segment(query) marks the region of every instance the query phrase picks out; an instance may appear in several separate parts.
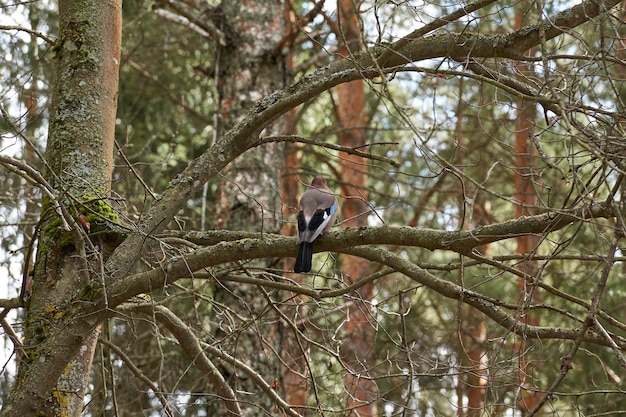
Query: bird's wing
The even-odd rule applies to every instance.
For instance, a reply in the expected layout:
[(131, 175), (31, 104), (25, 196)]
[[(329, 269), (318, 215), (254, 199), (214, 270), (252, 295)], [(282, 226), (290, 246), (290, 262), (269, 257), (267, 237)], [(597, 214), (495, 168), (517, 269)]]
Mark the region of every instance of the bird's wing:
[(331, 227), (335, 220), (338, 208), (338, 204), (335, 196), (330, 191), (322, 190), (315, 188), (309, 188), (303, 195), (300, 201), (300, 211), (298, 215), (298, 232), (299, 242), (312, 242), (322, 233)]

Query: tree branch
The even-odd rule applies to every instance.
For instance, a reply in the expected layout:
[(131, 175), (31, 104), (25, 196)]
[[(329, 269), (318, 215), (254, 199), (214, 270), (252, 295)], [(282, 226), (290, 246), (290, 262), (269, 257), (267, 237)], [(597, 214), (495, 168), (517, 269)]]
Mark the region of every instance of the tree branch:
[(27, 164), (17, 159), (8, 156), (0, 155), (0, 164), (10, 171), (18, 175), (24, 179), (29, 183), (39, 188), (51, 201), (63, 225), (64, 230), (72, 230), (69, 223), (75, 224), (72, 218), (63, 209), (60, 203), (55, 196), (54, 190), (38, 171), (31, 167)]
[(383, 249), (364, 247), (348, 249), (341, 252), (362, 257), (371, 261), (377, 262), (393, 268), (413, 280), (427, 287), (448, 298), (462, 301), (482, 312), (498, 325), (521, 336), (534, 339), (540, 339), (579, 340), (605, 346), (619, 346), (621, 350), (626, 350), (626, 338), (616, 335), (612, 335), (612, 343), (607, 341), (604, 335), (590, 329), (585, 331), (579, 328), (546, 327), (530, 325), (516, 319), (514, 315), (504, 311), (498, 306), (497, 300), (490, 301), (485, 296), (464, 288), (452, 282), (440, 279), (407, 260), (400, 258), (393, 253)]
[(126, 310), (139, 312), (154, 317), (168, 329), (176, 338), (187, 354), (201, 371), (205, 373), (224, 401), (231, 414), (237, 416), (242, 414), (234, 392), (224, 379), (219, 371), (206, 356), (205, 351), (240, 370), (253, 379), (261, 389), (292, 417), (300, 417), (271, 387), (258, 373), (248, 366), (215, 346), (201, 342), (182, 320), (164, 306), (149, 304), (137, 304), (127, 303), (120, 307)]
[(624, 345), (622, 341), (611, 335), (602, 327), (598, 328), (596, 326), (600, 300), (605, 289), (611, 270), (614, 265), (614, 258), (617, 251), (619, 242), (624, 236), (621, 226), (621, 221), (615, 230), (600, 278), (596, 286), (596, 290), (591, 302), (586, 319), (579, 330), (579, 334), (577, 338), (573, 339), (575, 342), (566, 358), (566, 362), (563, 362), (559, 376), (555, 379), (544, 395), (529, 413), (529, 417), (536, 415), (550, 398), (555, 391), (565, 378), (572, 367), (572, 363), (582, 341), (586, 341), (589, 335), (602, 339), (606, 345), (613, 348), (620, 363), (624, 366), (623, 357), (618, 349), (624, 350)]
[(355, 54), (348, 59), (337, 61), (306, 76), (288, 87), (270, 94), (258, 101), (246, 116), (211, 147), (171, 181), (167, 189), (138, 225), (136, 230), (118, 247), (107, 263), (108, 269), (115, 272), (106, 280), (108, 285), (128, 274), (144, 245), (146, 237), (159, 232), (171, 221), (179, 210), (199, 188), (234, 159), (257, 144), (259, 134), (266, 125), (291, 109), (339, 84), (362, 78), (370, 78), (401, 70), (404, 64), (432, 58), (446, 57), (458, 60), (469, 58), (504, 58), (521, 59), (523, 52), (541, 42), (541, 35), (545, 33), (545, 39), (551, 39), (595, 17), (618, 4), (620, 0), (608, 0), (604, 1), (586, 0), (578, 5), (545, 20), (539, 25), (527, 26), (508, 35), (494, 35), (443, 33), (396, 42), (397, 49), (391, 54), (381, 47)]
[[(448, 298), (460, 299), (482, 311), (497, 323), (514, 332), (535, 338), (575, 339), (581, 336), (580, 330), (531, 326), (518, 321), (511, 315), (502, 310), (503, 303), (436, 277), (413, 263), (403, 259), (389, 251), (364, 245), (388, 244), (420, 247), (432, 250), (447, 250), (469, 255), (475, 247), (525, 234), (545, 234), (559, 229), (572, 223), (600, 217), (610, 217), (615, 214), (612, 209), (595, 204), (555, 215), (545, 214), (531, 216), (465, 231), (444, 231), (406, 227), (374, 227), (350, 228), (325, 235), (316, 242), (316, 251), (330, 250), (362, 257), (388, 266)], [(115, 305), (136, 294), (164, 286), (181, 278), (191, 276), (190, 271), (199, 271), (204, 268), (225, 263), (257, 258), (294, 256), (296, 243), (294, 238), (275, 235), (236, 232), (216, 231), (214, 232), (188, 233), (183, 236), (194, 243), (207, 245), (184, 257), (174, 258), (159, 268), (131, 276), (109, 288), (111, 297), (108, 305)], [(607, 346), (607, 340), (596, 332), (588, 332), (584, 336), (585, 341)], [(622, 349), (626, 349), (626, 340), (614, 335), (614, 342)], [(323, 294), (318, 290), (311, 290), (306, 293), (315, 298), (321, 298)], [(288, 285), (290, 291), (299, 292), (297, 286)], [(254, 280), (254, 284), (265, 285), (258, 280)]]
[(141, 303), (143, 304), (126, 303), (117, 308), (122, 311), (134, 311), (154, 317), (168, 329), (179, 342), (181, 347), (192, 361), (194, 365), (198, 367), (206, 377), (224, 403), (229, 412), (229, 415), (237, 416), (241, 416), (241, 410), (235, 393), (231, 386), (226, 382), (223, 376), (220, 372), (204, 353), (199, 340), (184, 322), (168, 309), (164, 306)]
[(50, 45), (55, 45), (55, 40), (41, 33), (31, 29), (20, 26), (0, 25), (0, 30), (4, 30), (11, 31), (13, 30), (25, 32), (33, 36), (40, 38), (46, 42)]
[(104, 345), (112, 351), (115, 355), (119, 357), (122, 361), (136, 377), (146, 384), (156, 395), (162, 405), (166, 415), (170, 417), (174, 415), (167, 400), (161, 391), (132, 361), (119, 347), (109, 341), (99, 337), (98, 342)]
[(221, 46), (226, 44), (224, 33), (207, 21), (201, 21), (197, 19), (192, 15), (186, 12), (172, 1), (162, 0), (165, 3), (177, 10), (179, 14), (173, 13), (164, 9), (156, 8), (153, 12), (158, 16), (164, 19), (188, 28), (205, 38), (217, 41)]
[[(384, 162), (396, 168), (400, 168), (400, 164), (394, 160), (383, 156), (375, 155), (371, 153), (360, 151), (356, 149), (343, 146), (318, 140), (311, 139), (296, 135), (279, 135), (277, 136), (265, 136), (258, 141), (258, 145), (275, 142), (287, 142), (294, 143), (298, 142), (322, 147), (347, 153), (348, 154), (360, 156), (367, 159)], [(383, 144), (374, 143), (368, 146), (380, 145), (383, 145)], [(397, 143), (384, 143), (384, 145), (394, 144), (397, 145)]]
[[(520, 235), (549, 233), (560, 229), (570, 224), (595, 219), (607, 219), (616, 217), (615, 209), (598, 204), (591, 204), (568, 210), (556, 211), (514, 219), (466, 230), (449, 231), (434, 229), (423, 229), (405, 226), (392, 226), (348, 228), (326, 234), (322, 239), (316, 242), (316, 247), (319, 251), (336, 250), (342, 247), (351, 247), (372, 244), (388, 244), (420, 247), (431, 250), (450, 250), (463, 254), (469, 253), (476, 247), (502, 240), (514, 238)], [(197, 245), (214, 245), (227, 241), (257, 239), (272, 239), (272, 243), (280, 243), (273, 240), (288, 239), (293, 244), (292, 239), (274, 234), (218, 230), (201, 232), (192, 231), (183, 233), (169, 232), (163, 236), (176, 237), (192, 242)], [(266, 256), (290, 256), (281, 250), (276, 253), (270, 251)], [(289, 252), (294, 248), (288, 247)]]
[[(19, 337), (11, 325), (4, 316), (0, 316), (0, 325), (4, 330), (5, 333), (13, 343), (15, 351), (21, 352), (23, 348), (23, 345)], [(2, 313), (6, 313), (5, 309)]]

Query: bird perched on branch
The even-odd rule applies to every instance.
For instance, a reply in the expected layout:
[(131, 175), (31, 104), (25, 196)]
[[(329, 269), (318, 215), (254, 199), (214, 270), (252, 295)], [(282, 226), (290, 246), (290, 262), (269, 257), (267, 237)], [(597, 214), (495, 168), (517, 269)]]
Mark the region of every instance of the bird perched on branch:
[(336, 218), (338, 207), (338, 202), (333, 192), (327, 187), (325, 179), (321, 176), (317, 176), (300, 199), (298, 217), (297, 215), (298, 227), (298, 239), (299, 247), (294, 270), (297, 273), (310, 271), (312, 266), (313, 244), (314, 240), (321, 234), (327, 232), (333, 225)]

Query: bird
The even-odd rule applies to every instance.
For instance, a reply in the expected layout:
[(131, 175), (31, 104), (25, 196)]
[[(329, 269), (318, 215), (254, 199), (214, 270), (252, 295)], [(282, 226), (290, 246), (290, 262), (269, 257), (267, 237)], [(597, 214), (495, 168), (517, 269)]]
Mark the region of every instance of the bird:
[(312, 265), (313, 247), (313, 243), (320, 234), (327, 232), (333, 225), (337, 216), (338, 204), (335, 194), (329, 189), (323, 176), (316, 176), (300, 199), (297, 218), (298, 230), (298, 240), (299, 246), (298, 253), (294, 267), (294, 272), (298, 273), (303, 272), (310, 272)]

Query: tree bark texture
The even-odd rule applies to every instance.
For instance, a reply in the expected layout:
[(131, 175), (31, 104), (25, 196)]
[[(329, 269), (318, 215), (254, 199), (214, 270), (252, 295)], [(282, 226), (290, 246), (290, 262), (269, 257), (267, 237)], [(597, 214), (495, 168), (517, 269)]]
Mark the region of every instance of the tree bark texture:
[[(270, 93), (285, 86), (287, 76), (283, 57), (279, 45), (285, 32), (285, 3), (281, 0), (260, 1), (251, 0), (223, 1), (221, 8), (224, 14), (221, 28), (226, 35), (225, 44), (219, 50), (217, 71), (220, 112), (219, 123), (216, 128), (220, 137), (243, 119), (256, 102)], [(283, 205), (280, 194), (284, 144), (272, 143), (261, 152), (248, 152), (230, 163), (221, 173), (217, 212), (217, 226), (221, 229), (276, 233), (280, 231), (283, 224)], [(263, 326), (250, 326), (237, 334), (226, 335), (222, 332), (227, 323), (222, 322), (216, 336), (225, 338), (229, 351), (236, 357), (247, 356), (246, 360), (254, 362), (262, 376), (268, 380), (280, 381), (281, 367), (278, 358), (268, 352), (281, 350), (281, 334), (275, 312), (264, 312), (269, 301), (255, 285), (240, 284), (232, 285), (219, 283), (214, 290), (214, 300), (228, 306), (237, 305), (251, 311), (253, 316), (267, 315)], [(271, 410), (276, 406), (271, 399), (259, 392), (255, 382), (247, 378), (240, 378), (238, 373), (232, 373), (227, 381), (241, 393), (255, 393), (254, 401), (247, 402), (244, 394), (240, 398), (243, 415), (258, 415), (261, 410)], [(262, 134), (273, 134), (282, 133), (283, 123), (272, 121), (261, 129), (250, 132), (249, 140), (255, 140)], [(269, 267), (267, 261), (258, 260), (248, 264), (242, 264), (240, 270), (233, 273), (248, 275), (252, 273), (245, 269), (254, 266)], [(221, 416), (225, 411), (220, 407), (212, 411)]]
[[(534, 103), (526, 100), (519, 100), (518, 104), (514, 138), (515, 160), (515, 175), (514, 179), (515, 197), (518, 203), (515, 207), (515, 218), (536, 214), (537, 196), (535, 189), (534, 147), (531, 138), (537, 117)], [(515, 350), (519, 358), (518, 371), (518, 381), (521, 388), (518, 400), (518, 406), (524, 414), (535, 408), (541, 397), (533, 388), (533, 364), (527, 351), (533, 351), (527, 346), (526, 338), (521, 337), (516, 341)], [(526, 306), (539, 303), (539, 288), (532, 284), (537, 274), (537, 262), (529, 259), (523, 259), (519, 266), (526, 276), (517, 279), (521, 307), (517, 314), (521, 322), (537, 326), (539, 322), (535, 313), (527, 310)], [(538, 235), (527, 235), (517, 237), (517, 243), (516, 252), (521, 255), (531, 255), (535, 253), (539, 242)], [(515, 29), (523, 28), (523, 18), (531, 4), (526, 2), (521, 2), (516, 5), (515, 12)], [(521, 61), (517, 66), (517, 70), (524, 77), (532, 77), (534, 71), (532, 65)], [(531, 55), (535, 49), (531, 48), (527, 53)]]
[[(220, 124), (216, 126), (219, 136), (230, 129), (244, 117), (257, 101), (272, 92), (285, 86), (287, 74), (279, 45), (285, 30), (284, 13), (284, 2), (280, 0), (262, 1), (241, 0), (223, 2), (222, 9), (225, 17), (222, 23), (227, 42), (219, 51), (217, 72), (220, 101)], [(241, 230), (278, 232), (282, 224), (282, 204), (279, 190), (284, 144), (271, 144), (260, 152), (250, 152), (230, 163), (223, 173), (223, 179), (220, 184), (217, 222), (218, 228)], [(268, 123), (263, 130), (263, 134), (273, 134), (283, 127), (279, 124)], [(260, 129), (250, 133), (253, 140), (262, 133)]]
[[(363, 417), (373, 417), (378, 415), (376, 399), (378, 395), (374, 379), (370, 377), (368, 368), (373, 362), (375, 336), (370, 304), (373, 293), (373, 284), (369, 283), (350, 295), (346, 305), (345, 339), (351, 342), (343, 344), (340, 353), (344, 362), (348, 367), (344, 381), (347, 397), (346, 407), (355, 415)], [(368, 225), (367, 183), (368, 173), (368, 163), (365, 157), (340, 152), (339, 176), (342, 199), (341, 216), (344, 227), (359, 227)], [(338, 137), (340, 145), (348, 148), (359, 149), (366, 144), (365, 85), (364, 80), (356, 80), (338, 86), (336, 116), (339, 128)], [(339, 49), (339, 56), (345, 59), (361, 49), (361, 32), (358, 17), (360, 1), (342, 0), (338, 2), (338, 38), (342, 40)], [(344, 254), (341, 258), (341, 268), (344, 281), (349, 285), (366, 277), (370, 270), (369, 263), (358, 257)]]
[[(7, 406), (2, 412), (7, 415), (34, 415), (42, 412), (49, 416), (78, 416), (82, 413), (84, 393), (99, 332), (97, 325), (80, 337), (80, 342), (59, 345), (57, 352), (47, 352), (41, 344), (57, 330), (68, 325), (72, 311), (85, 293), (101, 287), (102, 277), (99, 273), (103, 252), (90, 243), (85, 224), (79, 220), (103, 214), (88, 212), (105, 203), (110, 187), (120, 52), (121, 26), (121, 1), (63, 0), (59, 2), (60, 30), (55, 48), (56, 72), (50, 116), (49, 133), (46, 157), (46, 179), (55, 191), (56, 204), (51, 198), (44, 199), (32, 293), (26, 305), (25, 346), (20, 359), (18, 377)], [(48, 363), (45, 370), (37, 365)]]

